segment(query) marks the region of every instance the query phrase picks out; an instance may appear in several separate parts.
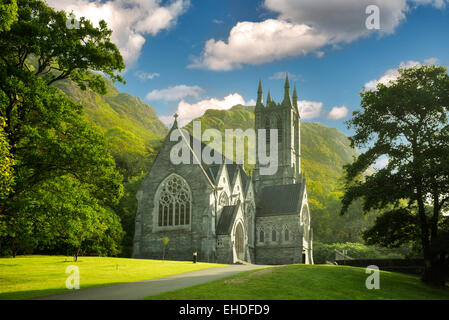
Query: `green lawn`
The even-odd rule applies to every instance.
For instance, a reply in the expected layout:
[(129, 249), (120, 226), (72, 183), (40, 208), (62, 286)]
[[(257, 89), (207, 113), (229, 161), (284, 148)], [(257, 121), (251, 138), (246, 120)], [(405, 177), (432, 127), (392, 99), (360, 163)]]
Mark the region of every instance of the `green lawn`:
[(146, 299), (160, 300), (164, 299), (197, 300), (209, 299), (216, 300), (234, 300), (238, 299), (249, 300), (299, 300), (303, 299), (310, 300), (333, 300), (360, 299), (364, 300), (379, 299), (449, 299), (449, 289), (431, 287), (424, 284), (416, 277), (403, 274), (380, 271), (380, 290), (367, 290), (364, 283), (369, 275), (365, 273), (365, 269), (345, 266), (317, 265), (290, 265), (247, 272), (225, 279), (149, 297)]
[(219, 264), (200, 263), (169, 261), (134, 259), (99, 257), (79, 257), (77, 263), (73, 262), (73, 257), (57, 256), (19, 256), (15, 258), (0, 258), (0, 299), (24, 299), (66, 291), (65, 284), (66, 280), (69, 275), (65, 273), (67, 266), (74, 265), (79, 266), (80, 276), (80, 289), (101, 285), (136, 281), (161, 277), (181, 273), (210, 268), (224, 266)]

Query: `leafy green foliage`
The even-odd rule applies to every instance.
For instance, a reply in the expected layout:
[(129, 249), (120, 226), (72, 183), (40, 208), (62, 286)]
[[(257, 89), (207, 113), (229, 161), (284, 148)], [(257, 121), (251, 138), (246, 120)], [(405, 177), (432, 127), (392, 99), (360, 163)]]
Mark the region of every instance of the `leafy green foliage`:
[(114, 158), (120, 172), (127, 181), (148, 171), (157, 151), (160, 147), (163, 139), (168, 132), (167, 127), (158, 119), (155, 108), (144, 103), (139, 99), (125, 93), (120, 93), (111, 81), (104, 79), (107, 85), (108, 93), (104, 96), (88, 89), (84, 92), (71, 81), (62, 81), (55, 83), (56, 87), (60, 88), (66, 95), (85, 107), (85, 118), (91, 123), (96, 126), (99, 131), (103, 132), (108, 142), (110, 151)]
[(408, 250), (403, 248), (393, 251), (366, 245), (359, 243), (340, 243), (326, 244), (318, 242), (314, 242), (314, 260), (315, 264), (326, 264), (327, 262), (331, 262), (335, 260), (336, 250), (343, 253), (343, 250), (346, 250), (348, 256), (354, 259), (391, 259), (398, 258), (396, 259), (404, 258), (407, 253), (408, 255)]
[[(444, 276), (440, 271), (433, 270), (434, 266), (447, 265), (448, 243), (444, 250), (435, 244), (440, 244), (440, 223), (443, 212), (448, 207), (449, 199), (449, 78), (446, 68), (434, 66), (422, 66), (399, 70), (400, 75), (397, 81), (391, 82), (387, 85), (379, 84), (375, 91), (362, 91), (362, 110), (354, 113), (354, 117), (347, 124), (355, 130), (355, 134), (351, 139), (353, 146), (368, 149), (347, 167), (345, 194), (343, 200), (342, 214), (346, 212), (349, 206), (354, 200), (364, 198), (364, 211), (375, 209), (388, 209), (384, 218), (378, 220), (375, 228), (368, 234), (371, 243), (377, 241), (382, 244), (396, 245), (405, 239), (399, 239), (400, 232), (411, 232), (414, 236), (414, 241), (421, 244), (426, 265), (423, 279), (435, 283), (444, 284)], [(389, 161), (386, 167), (365, 178), (360, 178), (361, 174), (381, 156), (388, 156)], [(397, 233), (385, 234), (392, 231), (387, 223), (393, 223)], [(416, 223), (420, 232), (414, 232)], [(444, 272), (449, 276), (449, 268)]]
[(0, 116), (0, 200), (4, 199), (12, 190), (12, 186), (14, 182), (13, 170), (13, 166), (14, 162), (12, 156), (9, 151), (10, 147), (3, 129), (5, 122)]
[(122, 250), (119, 256), (128, 257), (132, 257), (133, 244), (135, 228), (135, 218), (136, 216), (138, 203), (136, 197), (137, 192), (146, 174), (142, 174), (141, 176), (135, 177), (124, 183), (124, 195), (121, 199), (118, 205), (114, 207), (114, 210), (120, 218), (122, 227), (125, 233), (121, 244), (122, 246)]
[(54, 11), (41, 0), (18, 0), (18, 17), (7, 30), (0, 30), (0, 115), (6, 119), (5, 135), (8, 151), (14, 159), (14, 172), (15, 180), (14, 191), (0, 201), (0, 247), (3, 253), (29, 252), (35, 249), (50, 249), (71, 248), (76, 255), (82, 250), (111, 254), (118, 254), (122, 233), (118, 217), (109, 209), (117, 204), (123, 193), (122, 176), (115, 170), (115, 164), (103, 135), (99, 133), (83, 118), (83, 107), (61, 94), (60, 90), (50, 85), (65, 79), (70, 80), (82, 89), (89, 89), (101, 93), (106, 93), (106, 82), (97, 74), (91, 73), (90, 69), (101, 71), (115, 80), (122, 80), (118, 73), (125, 67), (117, 47), (109, 41), (111, 32), (102, 21), (99, 28), (94, 28), (90, 22), (82, 17), (80, 29), (71, 29), (66, 26), (66, 13)]
[(376, 218), (375, 225), (364, 233), (363, 236), (367, 244), (378, 245), (376, 244), (386, 247), (390, 247), (394, 248), (412, 242), (419, 237), (420, 233), (419, 228), (419, 222), (415, 214), (406, 208), (400, 208), (385, 212), (380, 216)]
[(3, 31), (8, 31), (10, 28), (12, 24), (17, 18), (17, 13), (18, 9), (16, 0), (3, 0), (0, 4), (0, 32)]

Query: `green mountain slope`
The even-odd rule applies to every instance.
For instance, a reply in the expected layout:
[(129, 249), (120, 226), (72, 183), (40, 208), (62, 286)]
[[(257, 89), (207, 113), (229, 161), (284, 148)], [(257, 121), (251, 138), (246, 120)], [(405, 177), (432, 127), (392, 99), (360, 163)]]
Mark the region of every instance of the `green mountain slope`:
[(105, 79), (108, 86), (108, 92), (105, 97), (90, 90), (83, 91), (71, 81), (61, 81), (56, 84), (64, 93), (79, 103), (85, 106), (85, 113), (88, 120), (104, 133), (110, 144), (110, 150), (116, 161), (118, 168), (126, 178), (136, 176), (143, 172), (147, 171), (153, 155), (168, 131), (167, 127), (160, 121), (154, 108), (137, 98), (125, 93), (121, 93), (110, 80)]

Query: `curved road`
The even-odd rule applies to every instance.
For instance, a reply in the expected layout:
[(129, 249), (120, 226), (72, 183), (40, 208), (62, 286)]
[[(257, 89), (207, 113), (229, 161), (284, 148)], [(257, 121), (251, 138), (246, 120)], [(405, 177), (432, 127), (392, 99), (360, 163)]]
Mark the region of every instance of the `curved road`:
[(143, 281), (109, 285), (72, 291), (46, 296), (35, 298), (35, 300), (136, 300), (145, 298), (149, 296), (184, 288), (200, 284), (231, 276), (240, 273), (265, 267), (267, 267), (262, 265), (232, 265), (230, 266), (206, 269)]

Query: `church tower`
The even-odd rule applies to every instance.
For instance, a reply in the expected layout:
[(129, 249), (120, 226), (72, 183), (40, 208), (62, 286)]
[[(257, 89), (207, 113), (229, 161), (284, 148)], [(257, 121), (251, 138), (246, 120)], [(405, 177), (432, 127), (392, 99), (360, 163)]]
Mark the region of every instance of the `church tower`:
[(260, 168), (263, 165), (259, 163), (258, 151), (260, 146), (256, 143), (256, 164), (254, 172), (254, 178), (256, 193), (260, 195), (263, 188), (267, 186), (284, 185), (295, 184), (301, 182), (300, 141), (300, 117), (298, 107), (298, 96), (296, 86), (294, 87), (292, 100), (290, 97), (290, 83), (287, 75), (285, 80), (284, 89), (284, 96), (281, 103), (275, 103), (272, 99), (270, 92), (268, 94), (265, 106), (262, 97), (263, 93), (261, 81), (259, 81), (258, 96), (255, 111), (255, 128), (258, 142), (259, 140), (259, 129), (266, 129), (266, 149), (268, 154), (270, 147), (270, 133), (269, 129), (278, 129), (278, 171), (273, 175), (261, 175)]

